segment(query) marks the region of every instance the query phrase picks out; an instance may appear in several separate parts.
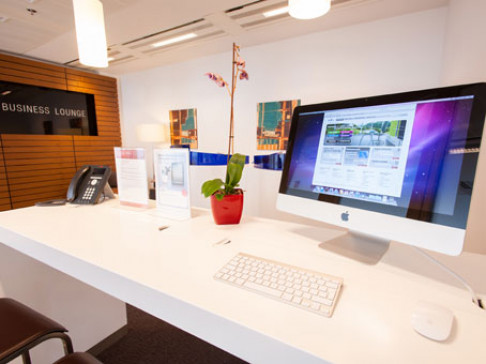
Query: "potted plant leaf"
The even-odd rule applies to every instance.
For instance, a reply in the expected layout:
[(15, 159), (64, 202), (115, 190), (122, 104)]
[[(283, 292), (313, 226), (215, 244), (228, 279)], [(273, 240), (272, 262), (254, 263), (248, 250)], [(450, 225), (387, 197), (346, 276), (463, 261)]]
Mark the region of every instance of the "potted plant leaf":
[(236, 153), (232, 155), (227, 164), (226, 175), (225, 181), (218, 178), (204, 182), (201, 188), (201, 191), (205, 197), (210, 197), (211, 201), (211, 207), (214, 220), (218, 225), (233, 224), (238, 224), (241, 218), (243, 206), (243, 190), (238, 188), (242, 175), (243, 169), (245, 164), (246, 156)]
[(246, 159), (246, 156), (238, 153), (233, 154), (234, 148), (234, 96), (236, 88), (237, 79), (243, 80), (244, 79), (248, 80), (248, 74), (245, 70), (245, 61), (239, 56), (239, 46), (233, 43), (232, 81), (231, 90), (228, 84), (220, 75), (212, 73), (205, 74), (220, 87), (226, 87), (231, 99), (231, 107), (229, 136), (226, 174), (225, 181), (219, 178), (206, 181), (201, 187), (201, 193), (206, 197), (210, 197), (211, 201), (211, 207), (215, 223), (219, 225), (230, 224), (238, 224), (241, 218), (243, 206), (243, 189), (237, 188), (241, 179)]

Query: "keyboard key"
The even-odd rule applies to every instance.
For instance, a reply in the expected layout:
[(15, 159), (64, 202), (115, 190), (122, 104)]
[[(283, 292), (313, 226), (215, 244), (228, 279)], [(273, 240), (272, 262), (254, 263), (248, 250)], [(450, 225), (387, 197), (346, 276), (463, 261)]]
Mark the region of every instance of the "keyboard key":
[(282, 296), (283, 299), (287, 301), (291, 301), (293, 297), (292, 295), (288, 293), (284, 293)]
[(321, 304), (324, 304), (328, 306), (332, 305), (332, 301), (318, 296), (314, 296), (312, 299), (312, 301), (317, 302)]
[(277, 297), (280, 297), (282, 294), (282, 292), (278, 290), (273, 289), (269, 287), (265, 287), (254, 283), (252, 282), (246, 282), (243, 286), (247, 288), (261, 292), (267, 294)]

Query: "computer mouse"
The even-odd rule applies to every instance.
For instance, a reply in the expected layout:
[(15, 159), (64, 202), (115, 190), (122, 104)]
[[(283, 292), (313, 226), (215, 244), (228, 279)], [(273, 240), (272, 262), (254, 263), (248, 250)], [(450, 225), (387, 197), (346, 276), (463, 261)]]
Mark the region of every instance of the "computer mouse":
[(411, 322), (414, 329), (420, 334), (430, 339), (438, 341), (445, 341), (450, 335), (453, 326), (454, 316), (451, 310), (438, 304), (423, 301), (419, 301), (416, 306), (414, 311), (412, 314)]

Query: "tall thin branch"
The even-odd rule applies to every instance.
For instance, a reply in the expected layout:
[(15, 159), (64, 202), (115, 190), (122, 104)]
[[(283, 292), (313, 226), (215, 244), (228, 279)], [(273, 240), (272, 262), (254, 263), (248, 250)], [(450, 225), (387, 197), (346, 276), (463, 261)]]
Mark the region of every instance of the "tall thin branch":
[(235, 43), (233, 43), (232, 70), (232, 75), (231, 96), (231, 100), (230, 123), (229, 137), (228, 150), (228, 162), (230, 157), (230, 156), (234, 151), (234, 110), (233, 112), (234, 106), (234, 96), (236, 85), (236, 79), (237, 75), (236, 68), (237, 70), (236, 57), (237, 47)]

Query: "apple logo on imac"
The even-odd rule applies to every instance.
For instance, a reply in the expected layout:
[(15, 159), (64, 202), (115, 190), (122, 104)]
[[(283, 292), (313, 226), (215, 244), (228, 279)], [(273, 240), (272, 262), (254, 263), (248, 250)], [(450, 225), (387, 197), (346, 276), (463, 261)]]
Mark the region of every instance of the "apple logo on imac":
[(347, 210), (345, 213), (344, 211), (341, 215), (341, 220), (344, 221), (348, 221), (349, 219), (349, 214)]

